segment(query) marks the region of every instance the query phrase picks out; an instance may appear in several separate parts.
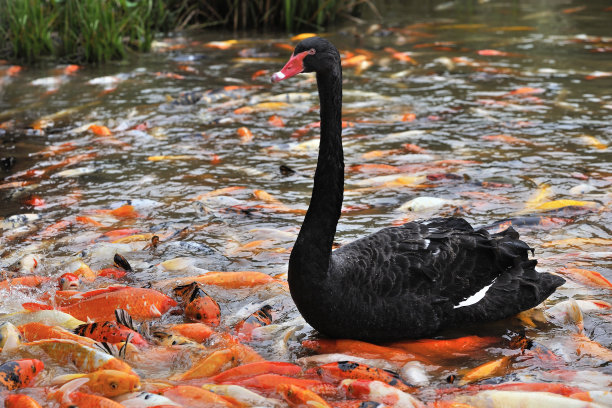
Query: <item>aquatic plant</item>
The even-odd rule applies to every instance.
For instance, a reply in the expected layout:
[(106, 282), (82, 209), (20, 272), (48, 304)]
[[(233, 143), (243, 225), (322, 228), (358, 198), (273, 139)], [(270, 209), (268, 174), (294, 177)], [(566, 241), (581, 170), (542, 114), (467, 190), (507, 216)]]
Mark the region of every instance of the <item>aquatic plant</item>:
[(337, 19), (357, 14), (361, 6), (366, 5), (376, 13), (376, 9), (371, 0), (228, 0), (212, 0), (201, 2), (190, 0), (176, 0), (170, 7), (176, 14), (179, 21), (179, 26), (204, 27), (216, 25), (236, 29), (256, 28), (260, 29), (281, 28), (289, 32), (306, 29), (313, 30), (319, 30), (324, 26), (333, 22)]
[(155, 34), (161, 31), (178, 30), (189, 28), (222, 27), (235, 30), (252, 28), (259, 29), (284, 29), (289, 32), (297, 30), (318, 30), (339, 18), (355, 14), (363, 4), (375, 9), (370, 0), (209, 0), (205, 1), (187, 0), (143, 0), (139, 1), (121, 0), (0, 0), (0, 57), (22, 60), (31, 63), (47, 57), (51, 57), (71, 62), (100, 62), (124, 58), (130, 50), (148, 51)]
[(33, 62), (46, 57), (52, 57), (75, 62), (102, 62), (125, 57), (129, 50), (147, 51), (156, 32), (170, 28), (170, 14), (163, 0), (146, 0), (135, 2), (124, 0), (115, 0), (103, 2), (95, 0), (0, 0), (0, 52), (2, 56)]

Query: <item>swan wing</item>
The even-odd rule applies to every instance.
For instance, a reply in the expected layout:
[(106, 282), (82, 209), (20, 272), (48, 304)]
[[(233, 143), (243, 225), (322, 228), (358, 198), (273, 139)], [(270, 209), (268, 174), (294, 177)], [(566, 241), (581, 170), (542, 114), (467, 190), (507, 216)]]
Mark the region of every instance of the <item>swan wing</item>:
[(421, 222), (411, 222), (399, 227), (389, 227), (339, 248), (333, 255), (334, 269), (342, 271), (336, 275), (346, 283), (367, 291), (372, 295), (383, 298), (410, 297), (428, 299), (432, 302), (451, 302), (456, 305), (492, 284), (497, 277), (517, 262), (527, 261), (527, 245), (515, 238), (502, 235), (491, 235), (485, 230), (474, 231), (467, 221), (459, 218), (439, 218)]

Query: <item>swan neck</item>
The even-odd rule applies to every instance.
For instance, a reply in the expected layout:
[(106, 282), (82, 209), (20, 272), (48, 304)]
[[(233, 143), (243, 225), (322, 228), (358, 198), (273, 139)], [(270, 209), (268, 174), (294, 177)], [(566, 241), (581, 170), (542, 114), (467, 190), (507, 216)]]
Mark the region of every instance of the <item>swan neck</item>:
[(321, 133), (318, 159), (314, 179), (314, 184), (311, 200), (300, 231), (292, 252), (289, 265), (289, 277), (291, 281), (291, 274), (307, 275), (310, 280), (317, 277), (322, 278), (327, 274), (330, 266), (332, 247), (338, 221), (340, 217), (343, 198), (344, 180), (344, 161), (342, 143), (342, 75), (339, 63), (329, 71), (317, 73), (317, 81), (320, 103)]

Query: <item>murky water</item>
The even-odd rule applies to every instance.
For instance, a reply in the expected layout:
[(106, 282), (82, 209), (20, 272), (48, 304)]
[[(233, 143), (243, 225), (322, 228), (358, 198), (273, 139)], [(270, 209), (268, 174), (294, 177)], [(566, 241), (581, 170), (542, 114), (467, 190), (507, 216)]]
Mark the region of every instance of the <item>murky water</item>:
[[(72, 261), (83, 260), (95, 271), (111, 265), (113, 253), (119, 251), (134, 267), (127, 283), (132, 286), (209, 271), (259, 271), (283, 279), (289, 254), (308, 204), (317, 154), (318, 101), (313, 77), (303, 76), (273, 86), (268, 77), (285, 63), (291, 53), (282, 44), (296, 44), (284, 36), (254, 34), (237, 36), (210, 33), (159, 40), (153, 53), (99, 68), (85, 67), (69, 75), (62, 66), (26, 68), (10, 76), (7, 65), (0, 66), (0, 136), (1, 148), (0, 217), (4, 217), (0, 239), (0, 268), (14, 270), (22, 257), (34, 253), (40, 262), (35, 273), (53, 278), (71, 270)], [(345, 206), (335, 240), (341, 244), (394, 223), (437, 215), (457, 215), (494, 231), (507, 225), (494, 222), (511, 219), (527, 243), (535, 248), (540, 270), (564, 274), (568, 282), (552, 296), (543, 308), (571, 298), (612, 302), (612, 240), (610, 206), (612, 199), (612, 58), (611, 8), (604, 0), (585, 5), (557, 1), (546, 5), (491, 2), (469, 8), (451, 4), (384, 9), (389, 26), (345, 27), (325, 34), (343, 52), (346, 179)], [(446, 335), (455, 336), (472, 334), (508, 337), (524, 328), (528, 338), (557, 355), (554, 363), (535, 358), (518, 361), (491, 381), (554, 381), (591, 389), (610, 389), (612, 314), (605, 308), (585, 312), (585, 338), (576, 337), (576, 322), (509, 320)], [(291, 362), (310, 353), (299, 342), (317, 335), (302, 322), (295, 323), (298, 315), (283, 284), (258, 289), (209, 289), (222, 308), (221, 331), (232, 332), (234, 325), (268, 302), (274, 309), (276, 330), (260, 330), (251, 345), (267, 359)], [(433, 401), (436, 389), (447, 387), (447, 376), (517, 351), (499, 345), (450, 362), (439, 358), (427, 368), (430, 384), (416, 393), (423, 401)], [(0, 310), (8, 314), (55, 286), (50, 283), (35, 291), (5, 290)], [(143, 380), (165, 378), (190, 366), (183, 360), (154, 367), (133, 363)], [(147, 241), (111, 244), (125, 234), (156, 233), (162, 241), (155, 251), (143, 249)], [(107, 210), (132, 204), (138, 216), (114, 217)], [(188, 267), (163, 267), (159, 263), (179, 257), (188, 258)], [(181, 315), (166, 315), (154, 321), (160, 327), (183, 320)], [(43, 382), (64, 369), (49, 362)], [(82, 285), (88, 289), (115, 283), (109, 278)], [(90, 125), (107, 126), (111, 135), (95, 135)], [(11, 216), (35, 213), (22, 223)], [(97, 227), (77, 217), (89, 217), (103, 225)], [(280, 171), (283, 164), (295, 172)]]

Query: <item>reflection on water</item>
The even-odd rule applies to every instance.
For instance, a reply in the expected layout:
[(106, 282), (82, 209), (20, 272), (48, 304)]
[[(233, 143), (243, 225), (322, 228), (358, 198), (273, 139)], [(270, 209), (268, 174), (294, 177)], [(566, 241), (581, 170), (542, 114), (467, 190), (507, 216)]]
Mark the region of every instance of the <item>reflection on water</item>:
[[(494, 231), (512, 224), (536, 251), (540, 270), (564, 274), (568, 281), (544, 307), (569, 299), (603, 301), (601, 310), (583, 303), (585, 337), (576, 334), (575, 323), (561, 312), (538, 319), (532, 315), (447, 335), (473, 334), (511, 337), (509, 332), (524, 329), (537, 348), (555, 353), (554, 363), (534, 351), (531, 358), (515, 358), (510, 368), (495, 374), (504, 380), (563, 382), (588, 389), (609, 389), (611, 345), (610, 288), (605, 282), (612, 280), (611, 191), (612, 40), (609, 23), (612, 12), (607, 2), (488, 2), (410, 2), (410, 6), (391, 3), (380, 7), (387, 24), (340, 28), (325, 35), (344, 53), (344, 141), (347, 173), (344, 211), (335, 240), (341, 244), (388, 225), (435, 215), (458, 215)], [(108, 267), (116, 251), (127, 257), (134, 270), (126, 283), (132, 286), (214, 270), (233, 271), (252, 270), (283, 278), (289, 254), (309, 200), (318, 146), (318, 105), (313, 77), (302, 76), (275, 87), (268, 78), (285, 63), (295, 43), (280, 35), (248, 34), (237, 37), (210, 33), (160, 40), (151, 54), (102, 67), (84, 67), (72, 73), (63, 66), (24, 68), (19, 72), (0, 65), (1, 217), (1, 268), (30, 272), (17, 262), (31, 253), (40, 261), (34, 272), (54, 278), (70, 270), (73, 261), (82, 260), (95, 270)], [(209, 289), (221, 307), (221, 328), (226, 332), (265, 304), (273, 306), (275, 326), (257, 331), (258, 340), (250, 344), (267, 359), (290, 361), (310, 353), (299, 342), (316, 334), (301, 322), (283, 285), (261, 289)], [(512, 353), (511, 349), (492, 347), (464, 358), (437, 361), (426, 368), (431, 382), (418, 393), (423, 400), (432, 400), (448, 375)], [(162, 367), (133, 363), (142, 378), (163, 378), (190, 366), (184, 356)], [(22, 302), (35, 301), (51, 284), (33, 293), (16, 290), (0, 304), (3, 312), (19, 311)], [(111, 243), (127, 235), (154, 233), (162, 239), (156, 251), (142, 249), (149, 241)], [(123, 217), (108, 212), (130, 203), (136, 212)], [(165, 315), (160, 322), (166, 324), (180, 322), (183, 316)], [(88, 289), (113, 283), (110, 278), (98, 278)], [(166, 267), (161, 262), (181, 257), (183, 264)], [(50, 362), (48, 370), (63, 372)]]

